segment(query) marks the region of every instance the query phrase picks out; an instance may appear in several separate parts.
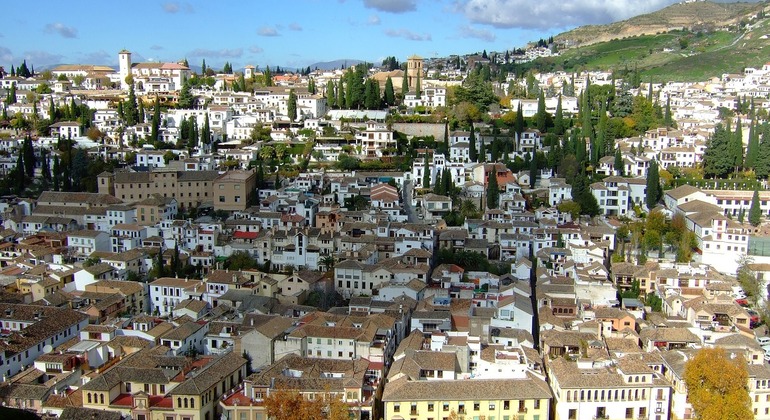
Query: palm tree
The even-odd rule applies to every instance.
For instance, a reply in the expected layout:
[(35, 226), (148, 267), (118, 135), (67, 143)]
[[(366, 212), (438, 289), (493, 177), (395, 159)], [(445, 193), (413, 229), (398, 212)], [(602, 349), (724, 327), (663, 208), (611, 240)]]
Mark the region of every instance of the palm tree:
[(333, 255), (330, 254), (325, 256), (320, 259), (321, 264), (326, 268), (326, 271), (330, 271), (334, 266), (336, 261)]
[(259, 152), (260, 158), (264, 161), (271, 159), (273, 156), (275, 151), (273, 147), (269, 145), (265, 145), (260, 148)]
[(460, 207), (460, 211), (463, 216), (467, 218), (476, 218), (478, 210), (474, 202), (470, 199), (466, 199), (461, 201)]

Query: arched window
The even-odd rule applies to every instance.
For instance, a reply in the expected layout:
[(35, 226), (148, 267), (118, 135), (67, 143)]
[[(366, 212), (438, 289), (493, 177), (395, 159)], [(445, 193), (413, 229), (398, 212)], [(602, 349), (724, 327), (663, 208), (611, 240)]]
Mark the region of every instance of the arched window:
[(87, 393), (87, 401), (89, 404), (92, 403), (92, 395), (91, 393)]
[(180, 409), (182, 406), (182, 401), (181, 397), (178, 397), (177, 405)]
[(188, 398), (184, 398), (183, 400), (184, 404), (184, 408), (188, 408)]
[(100, 404), (104, 404), (104, 394), (99, 394), (99, 396)]
[(571, 391), (567, 391), (567, 395), (566, 396), (567, 402), (571, 402)]
[(194, 399), (195, 398), (190, 398), (190, 406), (191, 408), (195, 408)]

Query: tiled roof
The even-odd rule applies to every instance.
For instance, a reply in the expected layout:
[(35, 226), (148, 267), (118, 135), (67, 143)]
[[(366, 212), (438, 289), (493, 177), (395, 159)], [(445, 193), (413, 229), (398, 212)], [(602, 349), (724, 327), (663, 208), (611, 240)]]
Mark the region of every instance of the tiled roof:
[(438, 401), (509, 400), (550, 399), (553, 395), (547, 383), (543, 380), (530, 375), (527, 379), (479, 379), (457, 380), (410, 381), (404, 378), (388, 383), (383, 393), (382, 400), (386, 402), (433, 400)]

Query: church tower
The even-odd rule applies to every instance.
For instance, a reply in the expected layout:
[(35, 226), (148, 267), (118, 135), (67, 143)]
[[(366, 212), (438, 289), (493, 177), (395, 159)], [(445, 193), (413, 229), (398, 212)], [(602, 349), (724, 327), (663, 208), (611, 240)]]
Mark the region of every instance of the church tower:
[(423, 76), (423, 58), (416, 55), (413, 55), (407, 59), (407, 70), (408, 84), (410, 91), (415, 89), (417, 81), (418, 75), (422, 80)]
[(125, 80), (128, 75), (131, 74), (131, 65), (132, 67), (131, 58), (131, 52), (124, 49), (119, 52), (119, 73), (120, 77), (121, 89), (125, 90), (129, 87)]

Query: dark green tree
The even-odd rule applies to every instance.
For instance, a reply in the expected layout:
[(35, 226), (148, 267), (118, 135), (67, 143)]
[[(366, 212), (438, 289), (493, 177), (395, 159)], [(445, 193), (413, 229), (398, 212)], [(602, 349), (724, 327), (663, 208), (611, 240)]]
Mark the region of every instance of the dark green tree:
[(754, 168), (757, 177), (765, 179), (770, 175), (770, 128), (766, 122), (761, 127), (758, 126), (757, 130), (762, 132), (761, 137), (761, 141), (759, 145), (756, 162)]
[(538, 106), (537, 111), (535, 115), (535, 121), (536, 127), (541, 133), (545, 133), (547, 128), (548, 118), (548, 113), (546, 109), (544, 92), (541, 89), (538, 99)]
[(704, 160), (704, 173), (707, 177), (724, 178), (733, 168), (734, 159), (731, 151), (731, 133), (720, 123), (715, 127), (715, 131), (707, 142), (707, 147), (704, 153), (703, 162)]
[(344, 87), (344, 82), (342, 77), (341, 77), (338, 82), (337, 91), (337, 96), (336, 101), (338, 108), (342, 109), (345, 108), (346, 95)]
[(469, 143), (469, 160), (472, 162), (478, 162), (478, 154), (476, 144), (476, 140), (474, 124), (471, 122), (470, 126)]
[(24, 163), (24, 167), (23, 168), (24, 172), (28, 178), (34, 178), (34, 172), (36, 160), (31, 138), (28, 136), (26, 136), (23, 143), (22, 151)]
[(177, 102), (178, 108), (184, 109), (188, 109), (193, 108), (195, 99), (191, 91), (191, 85), (189, 80), (186, 80), (183, 84), (182, 88), (179, 94), (178, 100)]
[(760, 206), (760, 202), (759, 193), (757, 188), (755, 188), (752, 198), (751, 206), (749, 210), (749, 221), (752, 226), (757, 226), (761, 223), (762, 212)]
[(434, 194), (440, 195), (444, 195), (447, 193), (444, 189), (443, 176), (442, 178), (443, 172), (441, 171), (436, 171), (436, 180), (433, 189)]
[(620, 149), (616, 149), (615, 153), (614, 168), (617, 176), (625, 176), (624, 173), (624, 163)]
[(59, 156), (54, 154), (53, 169), (53, 187), (54, 191), (59, 191), (61, 186), (60, 163)]
[(297, 117), (297, 98), (296, 94), (293, 89), (290, 89), (289, 96), (287, 106), (287, 111), (290, 121), (294, 122)]
[(559, 95), (557, 103), (557, 107), (555, 112), (554, 123), (554, 133), (558, 135), (563, 135), (565, 130), (565, 123), (563, 114), (562, 103), (562, 97), (563, 96)]
[(422, 187), (426, 189), (430, 188), (430, 182), (431, 178), (430, 174), (430, 170), (427, 163), (427, 158), (425, 159), (426, 163), (424, 166), (423, 171)]
[(203, 128), (200, 133), (201, 145), (209, 145), (211, 142), (211, 133), (210, 122), (208, 112), (204, 116), (204, 124)]
[(386, 80), (384, 94), (384, 101), (387, 106), (391, 106), (395, 105), (395, 94), (392, 80), (390, 76)]
[(538, 158), (537, 153), (533, 153), (530, 159), (530, 166), (529, 170), (530, 174), (530, 188), (534, 190), (538, 176), (539, 171), (538, 170)]
[(421, 75), (419, 71), (417, 74), (415, 85), (415, 89), (416, 99), (421, 99)]
[(158, 96), (156, 95), (153, 112), (153, 117), (151, 123), (151, 139), (154, 143), (159, 141), (159, 132), (161, 120), (161, 116), (159, 100)]
[(658, 164), (656, 160), (653, 159), (650, 163), (648, 170), (646, 182), (646, 198), (645, 202), (649, 210), (653, 209), (657, 204), (662, 196), (662, 189), (660, 184)]
[(750, 125), (748, 144), (745, 161), (745, 167), (748, 168), (755, 169), (756, 164), (759, 153), (760, 142), (759, 141), (759, 131), (756, 122), (753, 118)]
[(487, 208), (492, 209), (497, 209), (499, 204), (499, 200), (500, 192), (496, 172), (496, 164), (492, 164), (492, 170), (488, 178), (487, 185), (487, 198), (486, 200)]
[(744, 156), (742, 129), (742, 126), (740, 118), (738, 118), (735, 131), (731, 139), (730, 146), (730, 152), (732, 160), (732, 165), (735, 172), (737, 173), (739, 169), (743, 166)]
[(404, 99), (409, 92), (409, 88), (408, 77), (406, 73), (406, 71), (405, 70), (402, 79), (401, 94), (402, 100)]
[(25, 189), (26, 185), (25, 168), (24, 169), (23, 153), (19, 153), (17, 160), (16, 166), (13, 171), (15, 175), (15, 185), (16, 193), (19, 194)]
[(326, 84), (325, 93), (325, 97), (326, 97), (329, 108), (336, 108), (337, 106), (336, 99), (336, 95), (334, 89), (334, 85), (333, 81), (328, 81)]
[(124, 114), (126, 123), (129, 127), (137, 124), (139, 116), (138, 115), (138, 110), (137, 99), (135, 94), (133, 82), (129, 86), (129, 93), (128, 98), (124, 106)]

